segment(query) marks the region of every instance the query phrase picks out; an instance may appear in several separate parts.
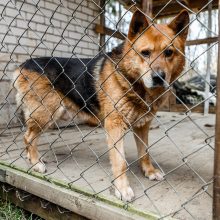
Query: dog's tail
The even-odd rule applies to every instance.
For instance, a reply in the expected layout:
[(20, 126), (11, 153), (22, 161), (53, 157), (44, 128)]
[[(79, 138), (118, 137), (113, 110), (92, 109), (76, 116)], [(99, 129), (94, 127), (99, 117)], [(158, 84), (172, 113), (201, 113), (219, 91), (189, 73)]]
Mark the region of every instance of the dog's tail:
[(20, 69), (18, 68), (13, 72), (12, 79), (12, 87), (16, 90), (15, 95), (15, 99), (17, 107), (16, 114), (19, 121), (23, 124), (24, 124), (25, 120), (23, 106), (22, 102), (23, 96), (20, 90), (20, 88), (18, 83), (18, 79), (21, 73)]
[(18, 80), (19, 76), (21, 73), (20, 74), (20, 70), (18, 67), (14, 72), (12, 76), (12, 84), (13, 88), (17, 89), (16, 90), (16, 94), (15, 98), (17, 106), (18, 107), (22, 105), (22, 98), (20, 94), (20, 88), (19, 88), (17, 80)]

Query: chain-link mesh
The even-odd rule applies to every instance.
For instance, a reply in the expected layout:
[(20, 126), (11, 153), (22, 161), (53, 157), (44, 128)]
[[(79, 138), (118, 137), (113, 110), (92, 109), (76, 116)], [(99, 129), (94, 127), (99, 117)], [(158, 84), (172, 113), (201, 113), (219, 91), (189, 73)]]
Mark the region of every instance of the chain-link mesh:
[[(207, 114), (208, 108), (216, 105), (217, 48), (218, 24), (217, 2), (211, 0), (203, 4), (186, 4), (182, 1), (153, 1), (153, 7), (158, 4), (159, 10), (151, 17), (141, 10), (138, 2), (130, 1), (125, 10), (118, 1), (105, 1), (101, 8), (99, 1), (92, 0), (52, 1), (33, 0), (21, 1), (5, 0), (0, 3), (0, 54), (1, 60), (0, 85), (0, 126), (1, 162), (10, 166), (25, 169), (28, 174), (33, 175), (33, 170), (43, 172), (44, 179), (48, 181), (55, 179), (64, 181), (69, 187), (76, 186), (89, 191), (95, 196), (103, 195), (114, 200), (115, 194), (123, 199), (125, 209), (131, 204), (141, 210), (154, 212), (162, 219), (169, 216), (181, 219), (212, 219), (212, 201), (214, 134), (215, 114)], [(127, 42), (131, 41), (127, 36), (132, 15), (137, 10), (145, 14), (149, 24), (136, 40), (137, 41), (153, 28), (169, 42), (153, 60), (149, 61), (134, 44), (118, 58), (114, 58), (110, 53), (119, 41), (114, 37), (117, 32)], [(186, 61), (185, 69), (171, 82), (161, 79), (153, 65), (170, 47)], [(159, 24), (168, 23), (184, 8), (190, 15), (190, 22), (171, 37)], [(158, 81), (166, 82), (166, 89), (162, 92), (151, 94), (141, 90), (143, 87), (135, 85), (152, 70)], [(150, 69), (144, 69), (144, 74), (136, 76), (136, 66), (131, 66), (131, 79), (121, 71), (121, 64), (125, 58), (129, 65), (135, 65), (135, 57), (141, 57), (149, 65)], [(153, 164), (158, 170), (146, 178), (141, 171), (139, 163), (145, 156), (150, 157)], [(95, 27), (104, 18), (106, 27), (113, 30), (105, 33), (105, 44), (100, 43), (99, 36)], [(189, 26), (189, 31), (184, 54), (174, 43)], [(57, 90), (55, 82), (61, 80), (60, 75), (67, 78), (72, 84), (71, 91)], [(153, 110), (157, 101), (165, 99), (169, 93), (169, 98), (166, 104), (171, 112), (157, 112)], [(30, 151), (27, 160), (27, 152), (35, 143), (38, 137), (39, 160), (29, 163), (28, 159), (32, 160)], [(134, 105), (145, 105), (145, 112), (135, 116), (137, 110), (124, 107), (133, 99), (138, 100)], [(90, 81), (97, 84), (94, 92), (85, 98), (84, 91), (91, 89), (86, 83), (86, 74)], [(145, 141), (147, 134), (141, 133), (146, 124), (150, 126), (149, 144)], [(88, 107), (91, 100), (102, 93), (102, 100)], [(120, 167), (121, 164), (126, 165), (120, 172), (112, 173), (111, 166)], [(100, 109), (106, 109), (103, 117), (97, 115), (96, 108), (98, 104)], [(68, 95), (73, 91), (80, 100), (78, 104)], [(135, 141), (144, 152), (137, 157)], [(38, 129), (37, 135), (28, 139), (31, 129)], [(44, 75), (50, 76), (55, 71), (58, 75), (49, 82)], [(46, 63), (42, 64), (36, 57), (49, 57)], [(71, 75), (79, 65), (78, 76), (72, 80)], [(128, 176), (131, 188), (127, 188), (127, 182), (123, 183), (125, 174)], [(116, 74), (120, 77), (119, 84), (110, 78)], [(30, 66), (20, 66), (26, 59), (30, 59)], [(19, 194), (17, 198), (26, 199), (30, 194)], [(103, 72), (109, 69), (108, 77), (101, 79)], [(74, 111), (70, 112), (69, 103), (74, 103)], [(13, 79), (15, 68), (19, 68), (19, 73)], [(48, 114), (47, 118), (42, 124), (36, 115), (42, 119)], [(129, 56), (131, 50), (133, 63), (125, 57)], [(64, 114), (69, 117), (66, 122), (61, 119)], [(94, 127), (88, 127), (85, 122), (93, 123)], [(95, 68), (89, 68), (93, 62), (97, 62)], [(106, 84), (113, 90), (109, 93), (106, 89)], [(153, 40), (157, 46), (158, 40), (156, 35)], [(69, 57), (64, 63), (60, 57)], [(112, 115), (117, 113), (117, 117), (114, 122)], [(148, 46), (148, 42), (143, 41), (142, 46)], [(73, 71), (66, 72), (67, 65)], [(82, 89), (76, 85), (85, 83)], [(113, 132), (115, 123), (119, 129)], [(127, 90), (121, 89), (125, 82)], [(105, 102), (111, 103), (108, 110)], [(119, 146), (124, 145), (126, 153)], [(106, 137), (111, 146), (107, 147)], [(113, 151), (110, 164), (109, 156)], [(19, 82), (19, 77), (23, 77), (23, 81)], [(18, 95), (20, 87), (23, 93)], [(170, 66), (175, 64), (168, 60)], [(177, 6), (178, 12), (172, 9)], [(32, 75), (34, 80), (28, 80)], [(65, 85), (59, 87), (65, 90)], [(147, 121), (152, 121), (151, 127)], [(201, 113), (205, 108), (206, 114)], [(39, 85), (46, 85), (46, 89)], [(117, 93), (118, 89), (124, 93)], [(132, 195), (132, 188), (136, 196)]]

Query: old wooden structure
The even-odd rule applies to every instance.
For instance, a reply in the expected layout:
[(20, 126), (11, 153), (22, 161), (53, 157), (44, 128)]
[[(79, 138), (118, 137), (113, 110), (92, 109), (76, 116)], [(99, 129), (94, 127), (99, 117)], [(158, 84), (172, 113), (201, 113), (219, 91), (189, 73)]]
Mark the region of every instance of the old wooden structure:
[[(214, 0), (210, 2), (206, 0), (197, 1), (191, 0), (170, 1), (166, 0), (151, 0), (153, 1), (145, 0), (137, 0), (135, 5), (133, 0), (120, 0), (119, 2), (128, 10), (133, 11), (139, 8), (143, 11), (153, 19), (159, 19), (169, 17), (178, 14), (181, 10), (185, 9), (184, 6), (188, 9), (190, 9), (193, 14), (199, 11), (205, 11), (219, 8), (218, 7), (218, 0)], [(204, 112), (204, 103), (200, 105), (196, 106), (185, 106), (177, 103), (175, 98), (172, 94), (169, 100), (163, 108), (162, 110), (167, 111), (174, 112), (187, 111), (200, 112)], [(104, 25), (104, 14), (102, 14), (100, 24), (96, 24), (95, 31), (103, 36), (106, 35), (114, 37), (125, 41), (126, 33), (120, 32), (122, 31), (114, 30), (109, 28)], [(201, 39), (189, 40), (186, 42), (186, 46), (192, 46), (206, 44), (210, 44), (218, 42), (218, 36), (210, 37)], [(210, 113), (215, 113), (215, 107), (211, 106), (208, 106), (209, 110), (206, 110)], [(175, 93), (174, 89), (172, 92)], [(101, 46), (103, 43), (101, 41)]]

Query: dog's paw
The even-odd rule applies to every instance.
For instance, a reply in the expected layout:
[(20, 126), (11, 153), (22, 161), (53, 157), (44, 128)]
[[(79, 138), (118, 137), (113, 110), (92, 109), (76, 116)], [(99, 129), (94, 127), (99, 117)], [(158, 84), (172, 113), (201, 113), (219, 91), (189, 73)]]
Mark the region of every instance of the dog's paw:
[(125, 202), (131, 202), (134, 197), (134, 193), (131, 187), (129, 186), (125, 187), (124, 187), (120, 189), (115, 189), (115, 193), (116, 197)]
[(32, 169), (37, 172), (41, 173), (45, 173), (46, 171), (46, 167), (44, 163), (42, 162), (38, 162), (38, 163), (34, 165)]
[(29, 151), (26, 156), (26, 159), (30, 161), (30, 156)]
[(150, 179), (148, 180), (155, 180), (160, 181), (164, 179), (163, 175), (159, 170), (155, 169), (155, 170), (150, 172), (146, 175), (144, 175)]

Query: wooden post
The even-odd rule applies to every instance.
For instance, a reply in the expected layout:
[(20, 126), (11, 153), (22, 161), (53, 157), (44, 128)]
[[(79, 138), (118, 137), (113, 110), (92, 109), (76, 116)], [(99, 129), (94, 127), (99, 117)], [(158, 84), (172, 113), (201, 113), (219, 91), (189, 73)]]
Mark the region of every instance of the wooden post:
[(142, 8), (143, 12), (147, 14), (148, 16), (152, 18), (153, 15), (152, 10), (153, 8), (152, 4), (152, 0), (142, 0)]
[[(216, 119), (215, 138), (215, 147), (214, 166), (214, 173), (213, 200), (213, 219), (215, 220), (219, 220), (220, 218), (220, 43), (218, 45), (218, 63), (217, 82), (217, 95), (216, 114)], [(220, 42), (220, 0), (219, 1), (219, 6), (218, 19), (219, 31), (219, 35), (218, 37)]]
[[(21, 200), (21, 198), (19, 199), (18, 195), (23, 192), (21, 190), (17, 189), (12, 186), (5, 183), (4, 184), (0, 182), (0, 199), (6, 202), (10, 202), (17, 206), (30, 212), (44, 219), (51, 220), (65, 220), (69, 219), (80, 220), (89, 220), (88, 218), (81, 216), (77, 214), (64, 209), (56, 205), (45, 200), (46, 205), (47, 203), (47, 207), (41, 207), (43, 206), (42, 201), (44, 200), (40, 198), (34, 195), (29, 194), (27, 198)], [(3, 190), (3, 185), (9, 188), (11, 189), (7, 192)], [(60, 211), (58, 210), (61, 209)]]

